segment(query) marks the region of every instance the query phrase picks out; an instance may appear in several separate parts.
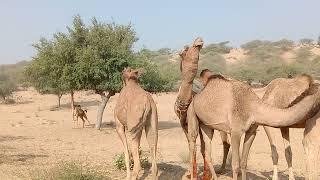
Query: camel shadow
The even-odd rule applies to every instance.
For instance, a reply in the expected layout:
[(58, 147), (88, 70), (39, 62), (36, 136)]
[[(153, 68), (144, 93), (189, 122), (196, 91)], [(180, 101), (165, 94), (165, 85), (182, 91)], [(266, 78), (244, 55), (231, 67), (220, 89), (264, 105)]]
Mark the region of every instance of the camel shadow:
[(180, 123), (171, 121), (159, 121), (158, 124), (158, 130), (163, 130), (175, 128), (179, 127), (179, 128), (181, 127)]
[[(187, 170), (186, 169), (181, 167), (181, 166), (176, 165), (167, 163), (158, 163), (158, 172), (159, 180), (177, 179), (181, 179), (183, 175), (184, 175)], [(146, 180), (148, 176), (152, 174), (151, 169), (151, 164), (147, 164), (149, 165), (145, 168), (144, 167), (144, 172), (142, 176), (138, 179), (144, 180), (145, 178)]]
[[(247, 170), (247, 179), (252, 180), (259, 180), (272, 179), (273, 173), (273, 171), (253, 171)], [(225, 172), (221, 174), (218, 175), (219, 178), (219, 176), (221, 177), (226, 176), (232, 178), (232, 170), (231, 166), (227, 166), (227, 168)], [(278, 174), (279, 180), (286, 180), (288, 179), (288, 175), (283, 172), (285, 171), (280, 171), (282, 172), (278, 172)], [(306, 178), (299, 176), (296, 175), (295, 178), (297, 180), (303, 180)], [(215, 169), (219, 169), (220, 166), (215, 166)], [(238, 178), (241, 178), (241, 173), (240, 171)], [(202, 169), (204, 168), (202, 167), (201, 167)]]
[[(287, 174), (284, 173), (284, 171), (280, 171), (282, 172), (278, 172), (279, 180), (287, 180), (289, 178)], [(273, 171), (267, 171), (263, 172), (259, 172), (267, 178), (270, 179), (272, 179), (273, 173)], [(295, 180), (303, 180), (306, 178), (299, 176), (295, 175)]]

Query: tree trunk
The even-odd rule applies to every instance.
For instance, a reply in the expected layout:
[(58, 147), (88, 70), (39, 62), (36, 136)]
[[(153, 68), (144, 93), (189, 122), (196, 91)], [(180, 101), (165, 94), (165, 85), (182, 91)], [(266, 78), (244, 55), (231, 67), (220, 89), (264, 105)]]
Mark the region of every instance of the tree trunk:
[(74, 120), (74, 92), (72, 89), (70, 95), (71, 93), (71, 103), (72, 117), (73, 122)]
[(58, 108), (62, 107), (61, 106), (61, 100), (62, 94), (59, 94), (57, 95), (58, 99)]
[(101, 91), (99, 92), (95, 92), (101, 96), (101, 102), (99, 106), (98, 107), (97, 118), (95, 126), (95, 128), (99, 130), (101, 127), (103, 114), (107, 103), (111, 96), (115, 95), (115, 92), (111, 91), (106, 95), (105, 92), (101, 92)]

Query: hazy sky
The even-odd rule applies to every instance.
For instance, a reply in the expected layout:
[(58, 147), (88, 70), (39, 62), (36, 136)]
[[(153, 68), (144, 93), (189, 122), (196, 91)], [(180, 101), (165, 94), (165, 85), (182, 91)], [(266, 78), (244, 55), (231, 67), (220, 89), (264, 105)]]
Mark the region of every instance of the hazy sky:
[(156, 1), (148, 0), (129, 0), (125, 1), (119, 0), (99, 0), (50, 0), (0, 0), (0, 64), (9, 63), (13, 63), (23, 60), (28, 60), (35, 53), (31, 45), (42, 37), (50, 37), (54, 32), (61, 31), (66, 31), (65, 27), (71, 23), (73, 15), (80, 14), (86, 22), (90, 21), (91, 17), (95, 16), (100, 20), (109, 22), (113, 20), (118, 23), (132, 23), (138, 34), (139, 38), (136, 48), (140, 48), (144, 46), (148, 48), (155, 49), (163, 47), (168, 47), (176, 49), (182, 48), (186, 43), (190, 43), (195, 37), (199, 36), (203, 37), (206, 43), (214, 42), (229, 41), (235, 46), (253, 39), (261, 39), (276, 40), (282, 38), (287, 38), (295, 40), (306, 37), (316, 39), (320, 34), (320, 0), (222, 0), (218, 1), (210, 0), (205, 1), (171, 0), (161, 0)]

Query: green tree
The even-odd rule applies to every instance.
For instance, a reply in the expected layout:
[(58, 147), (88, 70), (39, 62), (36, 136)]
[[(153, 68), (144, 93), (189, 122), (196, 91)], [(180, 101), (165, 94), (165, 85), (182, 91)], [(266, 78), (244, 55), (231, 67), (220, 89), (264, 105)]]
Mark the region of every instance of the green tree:
[(78, 61), (75, 66), (78, 82), (82, 86), (81, 89), (91, 89), (101, 96), (101, 102), (98, 108), (97, 118), (95, 127), (99, 130), (101, 126), (103, 113), (106, 105), (110, 97), (120, 90), (122, 86), (122, 70), (134, 59), (133, 48), (133, 44), (138, 40), (135, 31), (131, 25), (120, 25), (113, 23), (109, 24), (97, 21), (94, 17), (88, 27), (88, 32), (85, 39), (83, 39), (85, 45), (80, 48), (82, 49), (77, 51), (76, 58)]
[(56, 35), (55, 42), (42, 38), (38, 43), (33, 45), (37, 51), (37, 55), (33, 59), (31, 63), (25, 70), (25, 76), (27, 77), (27, 81), (31, 83), (31, 84), (36, 90), (42, 94), (53, 94), (57, 95), (58, 99), (58, 107), (60, 107), (60, 101), (62, 96), (66, 91), (64, 87), (62, 79), (62, 75), (63, 67), (61, 63), (61, 59), (59, 57), (61, 54), (59, 45), (57, 39)]

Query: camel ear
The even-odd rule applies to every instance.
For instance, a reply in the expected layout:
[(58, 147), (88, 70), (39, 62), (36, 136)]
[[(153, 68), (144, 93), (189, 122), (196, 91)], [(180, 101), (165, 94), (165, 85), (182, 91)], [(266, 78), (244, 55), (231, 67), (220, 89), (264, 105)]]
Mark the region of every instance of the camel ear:
[(189, 48), (190, 47), (186, 45), (185, 47), (184, 45), (184, 51), (183, 49), (180, 53), (179, 51), (179, 56), (183, 59)]

